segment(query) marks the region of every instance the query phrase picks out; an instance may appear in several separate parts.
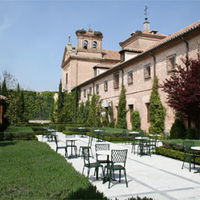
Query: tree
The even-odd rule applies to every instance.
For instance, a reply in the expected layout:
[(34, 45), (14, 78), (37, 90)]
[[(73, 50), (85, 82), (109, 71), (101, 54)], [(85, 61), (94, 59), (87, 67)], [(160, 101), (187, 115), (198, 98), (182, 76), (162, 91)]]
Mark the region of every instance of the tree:
[(165, 109), (162, 104), (158, 91), (158, 79), (156, 76), (154, 79), (151, 95), (150, 98), (149, 110), (150, 118), (150, 124), (149, 133), (152, 134), (163, 134), (165, 127), (164, 128), (165, 117), (165, 113), (166, 113)]
[(64, 95), (62, 91), (62, 84), (60, 80), (59, 89), (58, 97), (57, 104), (57, 122), (62, 122), (63, 118), (62, 120), (62, 111), (64, 104)]
[(109, 106), (108, 109), (109, 124), (109, 128), (110, 127), (114, 128), (115, 124), (114, 119), (113, 104), (113, 102), (111, 101)]
[(135, 131), (140, 131), (141, 130), (140, 127), (141, 126), (140, 119), (139, 111), (136, 110), (131, 113), (131, 118), (132, 130)]
[(101, 125), (101, 104), (100, 97), (94, 94), (93, 93), (90, 106), (89, 110), (88, 119), (88, 125), (92, 127), (100, 127)]
[(125, 129), (127, 128), (126, 113), (127, 113), (126, 106), (126, 90), (123, 84), (122, 87), (119, 99), (118, 109), (117, 118), (117, 122), (116, 126), (117, 128), (121, 128)]
[(195, 124), (196, 129), (198, 138), (200, 138), (200, 83), (200, 60), (198, 59), (188, 59), (187, 57), (184, 59), (182, 59), (183, 65), (179, 65), (177, 66), (177, 70), (173, 73), (171, 74), (170, 78), (166, 79), (163, 83), (162, 88), (165, 93), (167, 93), (167, 102), (169, 106), (176, 110), (176, 111), (181, 113), (188, 121), (188, 127), (191, 128), (191, 122), (192, 120)]
[(2, 95), (7, 97), (8, 96), (8, 92), (5, 78), (2, 84), (1, 93)]

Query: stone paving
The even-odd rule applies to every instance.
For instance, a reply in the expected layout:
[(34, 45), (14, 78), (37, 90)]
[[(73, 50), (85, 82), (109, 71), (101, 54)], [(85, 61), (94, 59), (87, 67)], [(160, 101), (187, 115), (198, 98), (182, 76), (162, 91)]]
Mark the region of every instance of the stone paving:
[[(131, 153), (131, 145), (129, 144), (110, 143), (112, 149), (128, 149), (128, 153), (126, 167), (128, 183), (128, 189), (126, 186), (123, 175), (121, 183), (117, 182), (112, 182), (110, 190), (108, 187), (108, 183), (102, 184), (102, 179), (96, 180), (92, 169), (90, 173), (89, 180), (92, 184), (96, 186), (99, 191), (104, 193), (105, 196), (109, 198), (114, 200), (115, 198), (122, 199), (127, 199), (131, 197), (145, 197), (143, 196), (150, 197), (156, 200), (200, 200), (200, 174), (195, 172), (194, 168), (190, 173), (188, 167), (188, 163), (186, 163), (184, 169), (181, 169), (182, 161), (175, 160), (173, 159), (158, 155), (144, 156), (140, 156), (136, 154)], [(66, 158), (67, 162), (72, 163), (72, 165), (78, 172), (82, 173), (83, 165), (83, 160), (81, 157), (70, 159)], [(81, 137), (76, 134), (76, 144), (78, 147), (83, 145), (87, 145), (88, 141), (88, 137)], [(64, 134), (60, 132), (56, 132), (58, 136), (60, 145), (64, 145), (66, 139)], [(46, 142), (54, 151), (56, 147), (54, 142), (47, 142), (47, 140), (41, 136), (38, 136), (39, 141)], [(59, 149), (58, 153), (64, 156), (64, 149)], [(94, 146), (96, 142), (96, 138), (92, 146), (94, 156), (95, 154)], [(86, 168), (85, 175), (86, 175), (87, 170)], [(101, 176), (101, 169), (100, 174)]]

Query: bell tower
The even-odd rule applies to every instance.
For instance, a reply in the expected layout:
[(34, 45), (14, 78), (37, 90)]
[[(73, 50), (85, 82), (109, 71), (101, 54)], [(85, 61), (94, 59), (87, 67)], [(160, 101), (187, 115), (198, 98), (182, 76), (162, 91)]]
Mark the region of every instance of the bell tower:
[(96, 52), (101, 52), (102, 48), (102, 42), (103, 34), (101, 32), (97, 31), (92, 31), (91, 27), (90, 29), (89, 27), (88, 31), (84, 30), (85, 29), (77, 30), (76, 33), (78, 40), (78, 45), (77, 47), (78, 51)]

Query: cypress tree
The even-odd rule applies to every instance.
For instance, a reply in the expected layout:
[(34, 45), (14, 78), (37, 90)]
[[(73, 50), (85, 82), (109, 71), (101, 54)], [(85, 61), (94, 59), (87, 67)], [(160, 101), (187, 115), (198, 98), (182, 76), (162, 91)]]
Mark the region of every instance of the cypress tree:
[(149, 112), (150, 114), (150, 124), (149, 133), (152, 134), (161, 134), (164, 132), (165, 126), (164, 128), (165, 117), (165, 113), (166, 113), (165, 109), (162, 104), (158, 91), (158, 79), (156, 76), (154, 79), (152, 91), (150, 98)]
[(62, 111), (64, 104), (64, 94), (62, 92), (62, 84), (60, 79), (59, 90), (57, 104), (57, 122), (62, 122)]
[(2, 93), (2, 95), (7, 97), (8, 96), (8, 92), (6, 84), (6, 81), (5, 78), (2, 84), (1, 95)]
[(127, 113), (126, 106), (126, 90), (124, 86), (125, 85), (122, 85), (122, 89), (120, 94), (118, 108), (117, 119), (117, 123), (116, 127), (119, 128), (125, 129), (127, 128), (126, 113)]
[(132, 130), (135, 131), (140, 131), (141, 130), (140, 127), (141, 126), (140, 119), (139, 111), (136, 110), (132, 112), (131, 115)]
[(98, 96), (94, 94), (93, 95), (91, 101), (88, 117), (88, 125), (92, 127), (100, 127), (101, 125), (101, 121), (100, 117), (101, 115), (101, 108), (100, 104), (101, 102), (99, 96)]

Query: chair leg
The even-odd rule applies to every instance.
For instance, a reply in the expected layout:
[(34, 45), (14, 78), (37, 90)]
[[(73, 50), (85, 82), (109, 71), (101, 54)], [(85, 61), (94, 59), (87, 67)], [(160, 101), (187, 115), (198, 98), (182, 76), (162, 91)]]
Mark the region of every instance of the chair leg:
[(88, 168), (87, 178), (88, 176), (89, 178), (89, 175), (90, 169)]
[(83, 167), (82, 174), (84, 173), (84, 168), (86, 167)]
[(110, 168), (109, 173), (109, 181), (108, 188), (110, 189), (111, 178), (112, 174), (111, 172), (112, 170)]
[(185, 160), (185, 157), (184, 157), (182, 165), (182, 169), (183, 169)]
[(121, 182), (121, 170), (119, 170), (119, 182)]
[(126, 174), (126, 170), (124, 168), (124, 173), (126, 185), (127, 188), (128, 186), (128, 184)]

